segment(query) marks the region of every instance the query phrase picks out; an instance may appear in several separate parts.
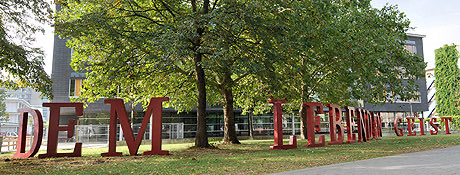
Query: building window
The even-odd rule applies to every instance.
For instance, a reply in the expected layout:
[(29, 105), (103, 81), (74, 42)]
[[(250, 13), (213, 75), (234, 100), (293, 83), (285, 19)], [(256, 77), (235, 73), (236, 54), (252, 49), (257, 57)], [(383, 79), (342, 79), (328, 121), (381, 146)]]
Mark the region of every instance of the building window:
[(418, 95), (418, 97), (409, 99), (401, 99), (399, 95), (396, 95), (394, 101), (394, 102), (399, 103), (421, 103), (420, 92), (416, 91), (412, 93), (414, 93), (414, 95)]
[(70, 85), (69, 96), (79, 96), (81, 95), (82, 83), (83, 79), (71, 79), (70, 81)]
[(406, 50), (413, 54), (417, 54), (417, 50), (415, 45), (409, 45), (407, 44), (405, 48)]

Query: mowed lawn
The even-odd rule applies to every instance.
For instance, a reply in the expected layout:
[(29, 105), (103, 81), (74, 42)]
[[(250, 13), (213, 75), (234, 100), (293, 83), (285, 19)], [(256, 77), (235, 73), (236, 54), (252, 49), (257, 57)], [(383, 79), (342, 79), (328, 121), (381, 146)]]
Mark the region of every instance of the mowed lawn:
[[(299, 149), (285, 150), (269, 150), (269, 146), (273, 144), (273, 140), (244, 140), (241, 145), (219, 145), (214, 149), (188, 149), (193, 144), (163, 144), (163, 150), (170, 150), (170, 155), (164, 156), (129, 156), (127, 146), (117, 147), (117, 151), (122, 151), (124, 155), (120, 157), (101, 157), (100, 153), (107, 152), (107, 148), (83, 149), (83, 157), (77, 158), (62, 158), (40, 159), (36, 158), (24, 159), (12, 159), (12, 153), (7, 153), (0, 155), (0, 174), (258, 174), (271, 173), (352, 161), (426, 150), (460, 145), (460, 134), (427, 136), (384, 137), (364, 143), (346, 144), (314, 148), (305, 147), (306, 140), (298, 140)], [(148, 150), (151, 145), (142, 145), (139, 153)]]

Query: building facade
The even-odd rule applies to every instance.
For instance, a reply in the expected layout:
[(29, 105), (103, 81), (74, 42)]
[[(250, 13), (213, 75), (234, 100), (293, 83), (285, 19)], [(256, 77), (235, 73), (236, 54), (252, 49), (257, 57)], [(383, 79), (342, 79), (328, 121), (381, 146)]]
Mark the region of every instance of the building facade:
[[(394, 119), (398, 117), (404, 118), (410, 116), (421, 117), (425, 118), (429, 116), (424, 115), (424, 111), (428, 111), (427, 87), (426, 78), (419, 78), (415, 83), (419, 88), (418, 92), (419, 98), (407, 100), (394, 99), (394, 102), (381, 105), (375, 105), (368, 103), (364, 103), (364, 108), (368, 110), (373, 111), (380, 112), (382, 119), (382, 125), (385, 127), (389, 127), (393, 126)], [(408, 34), (408, 39), (406, 42), (406, 49), (411, 53), (416, 54), (421, 57), (424, 57), (423, 52), (423, 41), (424, 35), (414, 34)]]
[[(30, 108), (39, 110), (42, 114), (44, 123), (47, 123), (49, 116), (49, 109), (42, 107), (42, 103), (47, 101), (40, 97), (41, 93), (37, 92), (31, 88), (21, 88), (16, 90), (7, 90), (4, 92), (8, 95), (3, 102), (6, 108), (5, 111), (9, 116), (1, 116), (2, 120), (0, 122), (0, 136), (16, 136), (18, 131), (20, 119), (20, 115), (16, 110), (23, 108)], [(33, 131), (32, 127), (32, 123), (28, 123), (29, 126), (27, 131), (29, 135)]]

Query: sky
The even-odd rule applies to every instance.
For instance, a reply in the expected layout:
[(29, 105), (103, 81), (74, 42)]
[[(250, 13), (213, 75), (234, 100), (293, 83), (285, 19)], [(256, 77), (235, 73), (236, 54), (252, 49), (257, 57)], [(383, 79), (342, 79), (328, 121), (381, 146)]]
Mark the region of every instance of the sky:
[(408, 32), (427, 36), (423, 40), (424, 58), (426, 63), (428, 62), (427, 68), (434, 68), (435, 50), (446, 44), (460, 44), (460, 0), (372, 0), (372, 6), (376, 8), (381, 8), (387, 3), (393, 5), (397, 5), (399, 10), (404, 13), (411, 22), (411, 26), (416, 28)]
[[(424, 47), (424, 60), (428, 63), (427, 68), (434, 68), (435, 49), (439, 48), (446, 44), (460, 44), (460, 0), (372, 0), (372, 6), (376, 8), (381, 8), (386, 4), (397, 5), (399, 10), (404, 13), (411, 22), (411, 26), (416, 28), (412, 30), (408, 32), (427, 36), (423, 39)], [(45, 26), (46, 31), (44, 35), (40, 34), (36, 36), (37, 41), (36, 45), (42, 48), (45, 53), (45, 69), (48, 74), (51, 75), (52, 60), (53, 52), (53, 28), (49, 26)]]

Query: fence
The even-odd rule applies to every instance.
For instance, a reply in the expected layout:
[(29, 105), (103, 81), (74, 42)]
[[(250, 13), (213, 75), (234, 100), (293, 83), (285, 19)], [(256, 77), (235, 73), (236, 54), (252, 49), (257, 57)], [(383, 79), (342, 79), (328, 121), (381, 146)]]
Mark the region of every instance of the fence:
[[(65, 133), (60, 135), (60, 141), (72, 141), (76, 140), (76, 141), (85, 143), (86, 142), (103, 142), (107, 143), (108, 141), (109, 129), (109, 125), (76, 125), (76, 133), (74, 138), (67, 139)], [(184, 138), (184, 134), (183, 130), (184, 124), (182, 123), (162, 123), (162, 139), (179, 139)], [(123, 133), (123, 129), (122, 131), (121, 127), (119, 123), (117, 126), (117, 140), (120, 141), (124, 140)], [(147, 127), (142, 139), (147, 140), (151, 138), (150, 132), (151, 128)], [(133, 132), (136, 137), (140, 129), (141, 124), (134, 124), (132, 127)]]
[[(18, 137), (16, 136), (12, 137), (0, 137), (3, 140), (0, 140), (0, 152), (9, 151), (15, 151), (17, 147), (17, 143)], [(26, 148), (30, 146), (32, 139), (32, 137), (31, 136), (27, 136), (26, 139)]]

